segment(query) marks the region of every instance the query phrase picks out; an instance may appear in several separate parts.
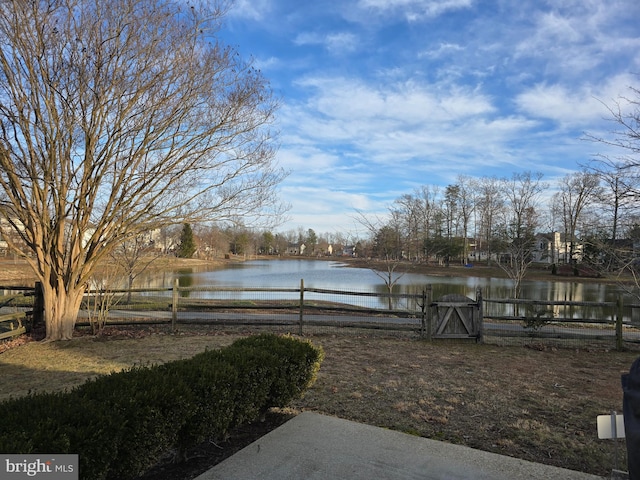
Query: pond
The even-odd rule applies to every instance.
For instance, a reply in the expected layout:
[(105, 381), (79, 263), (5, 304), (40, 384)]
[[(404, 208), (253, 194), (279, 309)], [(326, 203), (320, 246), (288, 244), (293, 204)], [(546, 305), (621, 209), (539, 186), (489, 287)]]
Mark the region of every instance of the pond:
[[(254, 287), (284, 288), (297, 289), (303, 279), (305, 288), (314, 288), (363, 292), (387, 293), (387, 288), (383, 279), (370, 269), (350, 267), (340, 261), (298, 260), (256, 260), (233, 264), (224, 269), (208, 270), (188, 269), (145, 278), (136, 283), (138, 287), (169, 287), (173, 284), (174, 278), (178, 278), (180, 285), (186, 287), (230, 287), (245, 288)], [(484, 299), (506, 299), (512, 297), (513, 282), (509, 279), (467, 276), (463, 277), (450, 277), (413, 273), (405, 273), (398, 281), (393, 293), (406, 293), (419, 294), (429, 284), (433, 290), (433, 298), (437, 299), (446, 294), (459, 294), (475, 299), (477, 289), (481, 288)], [(624, 293), (618, 285), (587, 282), (525, 280), (523, 284), (521, 298), (530, 300), (588, 302), (615, 302), (619, 295)], [(569, 313), (556, 311), (556, 316), (570, 316), (574, 318), (611, 318), (612, 310), (600, 307), (587, 307), (573, 310)], [(492, 304), (491, 308), (501, 310), (507, 307)], [(488, 310), (488, 314), (501, 312)]]

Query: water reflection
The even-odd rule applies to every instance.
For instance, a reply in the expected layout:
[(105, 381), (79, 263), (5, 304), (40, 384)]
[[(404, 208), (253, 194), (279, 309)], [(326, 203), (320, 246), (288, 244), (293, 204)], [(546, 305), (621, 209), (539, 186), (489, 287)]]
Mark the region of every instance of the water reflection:
[[(193, 286), (194, 282), (194, 274), (193, 269), (181, 269), (176, 272), (176, 277), (178, 282), (178, 286), (182, 288), (188, 288)], [(190, 291), (180, 291), (180, 296), (186, 298), (190, 296)]]

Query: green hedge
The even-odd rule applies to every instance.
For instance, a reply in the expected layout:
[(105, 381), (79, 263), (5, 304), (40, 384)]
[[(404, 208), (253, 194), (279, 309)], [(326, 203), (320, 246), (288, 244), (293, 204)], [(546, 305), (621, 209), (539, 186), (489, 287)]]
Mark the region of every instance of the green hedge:
[(282, 407), (300, 396), (314, 382), (323, 357), (323, 351), (308, 342), (266, 334), (243, 339), (222, 350), (206, 351), (191, 358), (150, 367), (138, 367), (94, 379), (68, 392), (34, 394), (0, 403), (2, 426), (0, 430), (0, 451), (4, 453), (72, 453), (79, 454), (81, 478), (86, 479), (131, 479), (139, 476), (156, 463), (162, 455), (173, 452), (180, 458), (191, 447), (208, 438), (224, 439), (231, 428), (256, 419), (271, 407)]

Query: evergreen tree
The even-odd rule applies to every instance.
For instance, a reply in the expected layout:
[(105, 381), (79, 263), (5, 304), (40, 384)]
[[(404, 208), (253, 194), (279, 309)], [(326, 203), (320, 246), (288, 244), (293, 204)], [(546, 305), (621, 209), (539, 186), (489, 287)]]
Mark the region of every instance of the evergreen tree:
[(180, 238), (180, 245), (178, 251), (178, 256), (181, 258), (191, 258), (194, 254), (196, 250), (196, 247), (192, 230), (190, 224), (186, 223), (183, 227)]

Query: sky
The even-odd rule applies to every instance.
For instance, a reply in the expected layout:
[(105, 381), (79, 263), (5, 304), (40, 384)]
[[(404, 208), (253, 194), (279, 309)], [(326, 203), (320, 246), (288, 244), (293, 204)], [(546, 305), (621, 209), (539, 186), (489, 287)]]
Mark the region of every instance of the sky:
[(384, 215), (395, 199), (426, 185), (443, 188), (456, 183), (458, 175), (508, 177), (520, 172), (541, 172), (550, 184), (578, 169), (603, 150), (603, 145), (585, 140), (585, 134), (606, 135), (615, 128), (606, 107), (629, 92), (629, 86), (640, 87), (640, 3), (636, 0), (262, 0), (237, 0), (227, 16), (220, 37), (261, 70), (281, 104), (275, 126), (279, 133), (277, 163), (290, 174), (280, 185), (280, 198), (291, 205), (287, 220), (277, 231), (313, 229), (317, 234), (339, 232), (363, 236), (358, 212), (377, 218)]

